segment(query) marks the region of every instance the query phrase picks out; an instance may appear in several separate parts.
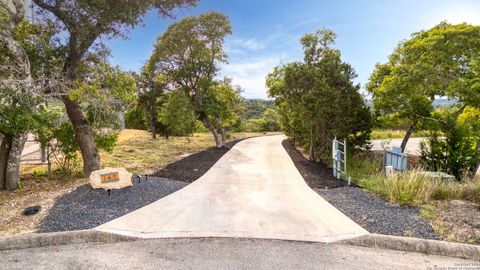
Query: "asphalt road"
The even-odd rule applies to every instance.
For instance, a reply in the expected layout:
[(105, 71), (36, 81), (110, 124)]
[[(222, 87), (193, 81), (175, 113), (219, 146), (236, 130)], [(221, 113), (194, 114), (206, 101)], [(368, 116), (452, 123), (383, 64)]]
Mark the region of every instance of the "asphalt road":
[(477, 268), (451, 268), (455, 269), (478, 269), (480, 265), (473, 262), (464, 260), (437, 256), (429, 256), (422, 254), (342, 245), (274, 240), (222, 238), (198, 238), (184, 239), (153, 239), (111, 244), (81, 244), (0, 252), (0, 269), (7, 269), (183, 269), (318, 269), (341, 270), (370, 269), (420, 269), (424, 270), (472, 265), (476, 264)]
[[(401, 143), (403, 139), (400, 139), (397, 138), (393, 139), (371, 140), (372, 146), (372, 150), (377, 151), (384, 150), (384, 147), (400, 147)], [(420, 155), (420, 143), (426, 139), (427, 138), (420, 137), (418, 138), (410, 138), (407, 144), (405, 152), (411, 155)]]

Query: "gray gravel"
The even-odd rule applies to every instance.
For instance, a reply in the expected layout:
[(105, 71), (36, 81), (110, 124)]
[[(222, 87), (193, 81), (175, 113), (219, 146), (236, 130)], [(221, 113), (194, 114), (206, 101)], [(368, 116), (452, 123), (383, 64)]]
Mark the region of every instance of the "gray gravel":
[(356, 187), (342, 187), (340, 188), (330, 189), (326, 190), (322, 189), (315, 189), (316, 192), (354, 221), (371, 233), (375, 233), (402, 236), (410, 236), (428, 239), (440, 239), (434, 231), (429, 222), (420, 216), (418, 208), (407, 206), (399, 206), (389, 203), (382, 198)]
[(174, 192), (186, 186), (188, 183), (170, 180), (164, 178), (150, 177), (146, 180), (142, 179), (139, 184), (138, 181), (134, 176), (133, 187), (126, 188), (119, 190), (112, 190), (109, 197), (107, 191), (99, 189), (94, 190), (87, 184), (79, 187), (73, 191), (61, 197), (57, 200), (47, 216), (43, 221), (39, 232), (51, 232), (86, 229), (90, 229), (140, 208)]

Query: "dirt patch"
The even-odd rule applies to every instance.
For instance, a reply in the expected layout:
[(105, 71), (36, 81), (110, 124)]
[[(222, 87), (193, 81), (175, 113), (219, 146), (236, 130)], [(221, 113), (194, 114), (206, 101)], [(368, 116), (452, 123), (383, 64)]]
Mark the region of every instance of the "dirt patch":
[(187, 156), (175, 162), (169, 164), (163, 168), (153, 173), (154, 176), (181, 181), (188, 182), (192, 182), (198, 179), (204, 174), (232, 147), (237, 143), (243, 139), (230, 142), (227, 144), (229, 148), (224, 148), (211, 147), (207, 149)]
[(480, 244), (480, 205), (463, 201), (454, 200), (449, 202), (437, 202), (435, 206), (435, 216), (432, 222), (437, 231), (441, 236), (443, 240), (474, 244)]
[(289, 140), (285, 140), (281, 143), (285, 149), (290, 156), (296, 167), (299, 171), (302, 176), (309, 186), (313, 188), (335, 188), (347, 186), (347, 182), (345, 181), (336, 179), (332, 174), (332, 169), (328, 168), (324, 163), (320, 162), (315, 162), (308, 160)]
[[(27, 179), (22, 179), (25, 187), (11, 192), (5, 191), (0, 191), (0, 225), (0, 237), (3, 237), (35, 232), (44, 217), (47, 216), (55, 201), (64, 194), (68, 193), (77, 187), (85, 183), (87, 181), (82, 179), (69, 181), (63, 180)], [(32, 206), (40, 206), (41, 210), (37, 214), (30, 216), (26, 216), (21, 213), (27, 208)]]

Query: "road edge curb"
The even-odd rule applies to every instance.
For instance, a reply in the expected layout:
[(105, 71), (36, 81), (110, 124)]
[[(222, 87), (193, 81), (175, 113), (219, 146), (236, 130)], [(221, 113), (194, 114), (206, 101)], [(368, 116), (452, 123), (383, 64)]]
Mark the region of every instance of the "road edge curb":
[(480, 246), (449, 242), (437, 240), (432, 240), (408, 237), (384, 235), (380, 234), (370, 234), (366, 235), (348, 239), (341, 240), (334, 243), (342, 244), (376, 248), (413, 252), (421, 253), (429, 255), (437, 255), (467, 259), (480, 260)]
[(75, 231), (71, 231), (47, 233), (31, 234), (2, 238), (0, 238), (0, 251), (9, 250), (14, 250), (31, 248), (51, 246), (84, 243), (112, 243), (137, 240), (138, 238), (94, 230), (79, 230)]

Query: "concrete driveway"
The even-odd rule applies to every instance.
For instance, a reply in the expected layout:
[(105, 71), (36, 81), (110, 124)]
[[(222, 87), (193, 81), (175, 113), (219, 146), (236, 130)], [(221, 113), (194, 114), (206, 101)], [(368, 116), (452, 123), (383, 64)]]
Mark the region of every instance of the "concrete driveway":
[(329, 242), (368, 234), (368, 232), (351, 220), (309, 188), (281, 144), (285, 137), (281, 135), (247, 139), (237, 144), (218, 161), (208, 172), (196, 181), (181, 190), (133, 212), (97, 227), (96, 230), (143, 238), (198, 237), (234, 237), (276, 239), (323, 242)]

